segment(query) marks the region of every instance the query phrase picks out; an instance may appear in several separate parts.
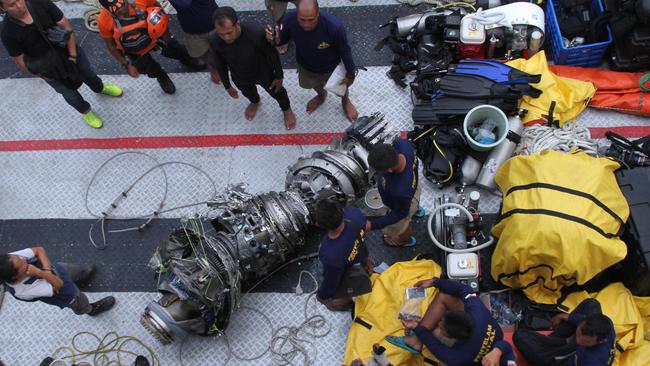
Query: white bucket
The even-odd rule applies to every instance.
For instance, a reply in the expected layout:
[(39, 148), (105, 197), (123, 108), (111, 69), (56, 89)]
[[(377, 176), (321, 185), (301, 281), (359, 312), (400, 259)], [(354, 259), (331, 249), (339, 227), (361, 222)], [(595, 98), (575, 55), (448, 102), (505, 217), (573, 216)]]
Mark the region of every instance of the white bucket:
[[(508, 120), (505, 114), (498, 108), (491, 105), (480, 105), (470, 110), (465, 117), (463, 124), (463, 132), (466, 139), (471, 148), (477, 151), (487, 151), (499, 145), (506, 138), (508, 131)], [(496, 124), (496, 129), (495, 133), (496, 137), (496, 142), (489, 144), (482, 144), (475, 140), (471, 135), (469, 131), (483, 123), (485, 119), (492, 119)]]
[(373, 188), (368, 190), (365, 196), (365, 203), (367, 207), (373, 210), (377, 210), (381, 209), (385, 207), (382, 200), (378, 190), (377, 188)]

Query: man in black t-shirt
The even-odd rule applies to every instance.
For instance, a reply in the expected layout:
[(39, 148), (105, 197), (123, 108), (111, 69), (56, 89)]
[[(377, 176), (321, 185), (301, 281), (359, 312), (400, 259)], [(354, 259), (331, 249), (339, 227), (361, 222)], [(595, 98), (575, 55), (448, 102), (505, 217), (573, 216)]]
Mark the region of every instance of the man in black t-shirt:
[(266, 40), (265, 32), (263, 28), (254, 24), (246, 23), (241, 24), (234, 9), (230, 7), (221, 7), (214, 11), (213, 19), (216, 31), (211, 40), (211, 49), (214, 54), (216, 67), (224, 86), (231, 97), (235, 99), (239, 98), (237, 90), (231, 86), (229, 71), (236, 86), (250, 102), (245, 111), (246, 120), (251, 120), (255, 117), (260, 99), (256, 85), (263, 87), (278, 103), (284, 114), (284, 121), (286, 129), (294, 129), (296, 124), (296, 118), (294, 113), (291, 109), (287, 91), (282, 85), (283, 79), (283, 72), (278, 53)]
[[(7, 16), (3, 22), (1, 37), (2, 42), (15, 63), (21, 69), (43, 78), (48, 84), (64, 97), (64, 99), (82, 115), (87, 124), (94, 128), (100, 128), (103, 124), (101, 120), (92, 110), (89, 104), (77, 90), (82, 81), (95, 92), (117, 97), (122, 95), (122, 89), (117, 85), (102, 81), (93, 70), (82, 48), (76, 44), (76, 38), (70, 23), (58, 7), (49, 0), (30, 0), (29, 5), (23, 0), (0, 0), (0, 8), (6, 12)], [(49, 28), (59, 27), (68, 31), (69, 36), (65, 49), (61, 48), (49, 41), (45, 34)]]

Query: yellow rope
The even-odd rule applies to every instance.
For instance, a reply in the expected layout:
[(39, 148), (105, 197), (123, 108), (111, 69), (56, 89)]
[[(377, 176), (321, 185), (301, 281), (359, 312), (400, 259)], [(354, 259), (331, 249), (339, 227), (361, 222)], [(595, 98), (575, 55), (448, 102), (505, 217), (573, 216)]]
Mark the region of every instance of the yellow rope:
[[(160, 362), (153, 350), (142, 341), (136, 337), (130, 336), (119, 336), (117, 332), (113, 331), (108, 333), (101, 338), (94, 333), (83, 331), (75, 334), (71, 341), (71, 346), (64, 346), (59, 348), (50, 356), (56, 360), (68, 360), (74, 363), (81, 361), (89, 357), (93, 357), (92, 363), (96, 366), (124, 366), (131, 365), (133, 361), (122, 360), (125, 354), (134, 356), (143, 355), (150, 361), (152, 366), (160, 366)], [(96, 342), (95, 348), (87, 349), (83, 347), (79, 346), (79, 339), (83, 336), (88, 337)], [(135, 343), (137, 347), (142, 348), (144, 352), (137, 353), (133, 351), (125, 349), (125, 345), (131, 343)], [(112, 360), (110, 356), (115, 357)]]

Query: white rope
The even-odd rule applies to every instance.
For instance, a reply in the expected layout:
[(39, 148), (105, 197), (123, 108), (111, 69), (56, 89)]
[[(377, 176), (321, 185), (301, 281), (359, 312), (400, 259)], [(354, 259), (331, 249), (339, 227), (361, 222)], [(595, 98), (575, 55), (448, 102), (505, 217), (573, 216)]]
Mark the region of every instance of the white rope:
[(521, 150), (518, 154), (527, 155), (539, 153), (545, 149), (550, 149), (563, 152), (568, 152), (574, 148), (580, 149), (593, 156), (598, 156), (597, 145), (597, 140), (592, 139), (588, 128), (580, 126), (575, 123), (566, 123), (562, 128), (558, 128), (539, 125), (532, 125), (525, 128), (522, 137)]

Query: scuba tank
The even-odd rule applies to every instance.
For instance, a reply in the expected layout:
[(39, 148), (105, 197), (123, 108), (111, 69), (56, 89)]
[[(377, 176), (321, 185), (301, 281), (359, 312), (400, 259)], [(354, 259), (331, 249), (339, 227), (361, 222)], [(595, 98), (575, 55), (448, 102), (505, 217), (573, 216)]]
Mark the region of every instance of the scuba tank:
[(509, 130), (505, 140), (491, 151), (487, 159), (483, 165), (475, 183), (478, 186), (487, 190), (494, 191), (497, 187), (494, 179), (497, 171), (503, 164), (507, 160), (512, 156), (518, 143), (521, 141), (521, 134), (523, 133), (524, 127), (521, 118), (525, 116), (526, 110), (520, 109), (516, 114), (508, 119)]

